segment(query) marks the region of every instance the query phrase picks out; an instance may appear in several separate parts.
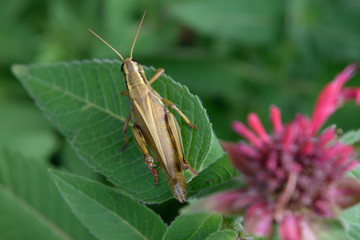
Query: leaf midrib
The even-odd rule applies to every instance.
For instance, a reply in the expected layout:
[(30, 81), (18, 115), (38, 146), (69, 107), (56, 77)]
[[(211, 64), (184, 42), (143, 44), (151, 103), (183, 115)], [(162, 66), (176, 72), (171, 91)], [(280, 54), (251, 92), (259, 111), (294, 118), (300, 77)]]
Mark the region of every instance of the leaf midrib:
[(205, 221), (202, 222), (199, 226), (196, 231), (195, 230), (191, 236), (188, 236), (190, 237), (186, 239), (191, 239), (198, 231), (199, 233), (199, 229), (209, 220), (209, 218), (213, 216), (214, 215), (211, 215), (207, 217)]
[(113, 117), (123, 122), (125, 122), (125, 118), (123, 118), (120, 116), (112, 112), (107, 109), (93, 103), (88, 100), (73, 93), (60, 87), (50, 84), (38, 77), (33, 74), (32, 73), (31, 80), (31, 81), (35, 81), (48, 87), (53, 89), (56, 91), (63, 92), (64, 94), (77, 100), (83, 102), (87, 104), (85, 107), (89, 106), (97, 109), (112, 116)]
[[(85, 197), (86, 197), (91, 201), (95, 203), (95, 204), (111, 213), (114, 216), (122, 220), (122, 222), (129, 226), (132, 229), (141, 237), (146, 240), (148, 239), (147, 237), (142, 234), (139, 230), (126, 220), (115, 212), (110, 210), (110, 209), (105, 206), (100, 202), (93, 198), (89, 195), (84, 192), (81, 191), (70, 183), (57, 175), (53, 173), (52, 174), (52, 175), (64, 183), (77, 192)], [(60, 188), (57, 182), (56, 183), (56, 184), (60, 191)], [(63, 194), (61, 195), (65, 198)]]
[(37, 219), (50, 229), (60, 237), (64, 239), (74, 239), (71, 237), (64, 231), (55, 224), (48, 218), (31, 205), (28, 203), (5, 186), (1, 184), (0, 187), (5, 193), (21, 205)]

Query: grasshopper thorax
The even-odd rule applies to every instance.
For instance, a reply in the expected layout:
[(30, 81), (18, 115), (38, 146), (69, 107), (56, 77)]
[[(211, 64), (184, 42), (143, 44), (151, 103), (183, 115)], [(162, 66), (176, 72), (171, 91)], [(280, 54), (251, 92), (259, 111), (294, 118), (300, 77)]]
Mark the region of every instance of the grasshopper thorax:
[(123, 63), (121, 67), (121, 70), (124, 76), (127, 87), (129, 89), (133, 88), (142, 84), (148, 84), (144, 71), (141, 65), (138, 61), (135, 60), (130, 58), (126, 58)]

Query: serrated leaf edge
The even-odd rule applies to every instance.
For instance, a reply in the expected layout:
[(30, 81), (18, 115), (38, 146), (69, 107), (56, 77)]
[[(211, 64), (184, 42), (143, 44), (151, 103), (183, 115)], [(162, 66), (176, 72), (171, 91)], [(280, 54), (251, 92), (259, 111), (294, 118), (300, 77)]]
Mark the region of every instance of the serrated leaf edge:
[[(147, 209), (153, 216), (158, 217), (161, 222), (166, 226), (166, 225), (161, 218), (150, 209), (136, 201), (133, 197), (127, 194), (123, 194), (111, 188), (101, 184), (95, 181), (85, 178), (81, 176), (65, 173), (58, 171), (50, 169), (49, 168), (49, 172), (52, 179), (61, 195), (71, 209), (75, 216), (76, 216), (71, 205), (71, 204), (63, 194), (56, 180), (54, 179), (56, 178), (62, 181), (70, 187), (89, 199), (102, 208), (108, 211), (115, 216), (119, 218), (144, 239), (149, 239), (136, 229), (138, 228), (136, 228), (132, 225), (125, 219), (117, 214), (117, 213), (112, 211), (105, 206), (103, 205), (99, 202), (72, 185), (65, 180), (58, 176), (62, 174), (66, 175), (84, 180), (85, 181), (99, 186), (116, 194), (120, 194), (125, 195), (130, 198), (140, 206), (141, 206)], [(90, 229), (84, 224), (83, 220), (77, 217), (80, 222), (95, 236), (97, 237), (97, 235)], [(59, 175), (57, 174), (60, 173)]]

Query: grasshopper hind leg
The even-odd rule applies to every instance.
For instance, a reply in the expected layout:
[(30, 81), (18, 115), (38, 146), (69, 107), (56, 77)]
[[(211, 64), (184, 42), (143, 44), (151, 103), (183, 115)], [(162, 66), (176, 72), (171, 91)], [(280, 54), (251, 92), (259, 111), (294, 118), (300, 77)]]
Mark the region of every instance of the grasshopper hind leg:
[(156, 187), (158, 184), (158, 176), (156, 171), (154, 167), (155, 167), (154, 160), (151, 156), (148, 150), (144, 136), (140, 128), (135, 125), (132, 128), (133, 135), (136, 143), (139, 149), (143, 154), (144, 155), (145, 163), (151, 171), (154, 177)]
[(197, 172), (193, 169), (191, 168), (189, 164), (186, 160), (184, 154), (183, 145), (182, 141), (181, 134), (178, 124), (175, 118), (171, 113), (167, 111), (166, 114), (166, 121), (170, 137), (177, 154), (178, 157), (181, 161), (181, 168), (183, 169), (187, 169), (193, 173), (191, 174), (197, 175)]
[(167, 99), (163, 98), (161, 98), (161, 101), (167, 105), (169, 107), (175, 110), (184, 120), (189, 126), (197, 130), (199, 129), (199, 127), (191, 123), (189, 119), (180, 111), (174, 103)]

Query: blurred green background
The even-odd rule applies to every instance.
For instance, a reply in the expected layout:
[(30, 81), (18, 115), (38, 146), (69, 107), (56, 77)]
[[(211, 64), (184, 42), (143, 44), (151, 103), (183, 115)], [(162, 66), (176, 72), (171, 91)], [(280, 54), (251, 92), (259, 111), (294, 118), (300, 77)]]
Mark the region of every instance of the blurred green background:
[[(231, 131), (230, 124), (235, 119), (246, 121), (247, 113), (256, 111), (269, 129), (268, 110), (270, 105), (275, 104), (281, 108), (284, 121), (290, 121), (297, 112), (310, 115), (315, 100), (322, 87), (349, 63), (360, 62), (360, 0), (294, 0), (262, 1), (228, 0), (167, 0), (138, 1), (130, 0), (84, 0), (80, 1), (60, 0), (14, 0), (0, 2), (0, 144), (17, 150), (36, 159), (51, 159), (55, 163), (64, 156), (73, 155), (62, 139), (34, 105), (27, 93), (11, 73), (10, 68), (12, 64), (46, 63), (97, 58), (117, 58), (115, 54), (86, 29), (90, 27), (125, 56), (129, 55), (131, 45), (143, 11), (148, 10), (134, 52), (134, 58), (146, 65), (165, 69), (166, 74), (188, 87), (192, 93), (198, 95), (207, 109), (217, 136), (226, 140), (235, 140), (239, 138)], [(359, 127), (360, 110), (352, 102), (337, 112), (330, 120), (345, 130)], [(359, 85), (360, 78), (356, 77), (349, 85)], [(69, 168), (74, 164), (68, 161)]]

